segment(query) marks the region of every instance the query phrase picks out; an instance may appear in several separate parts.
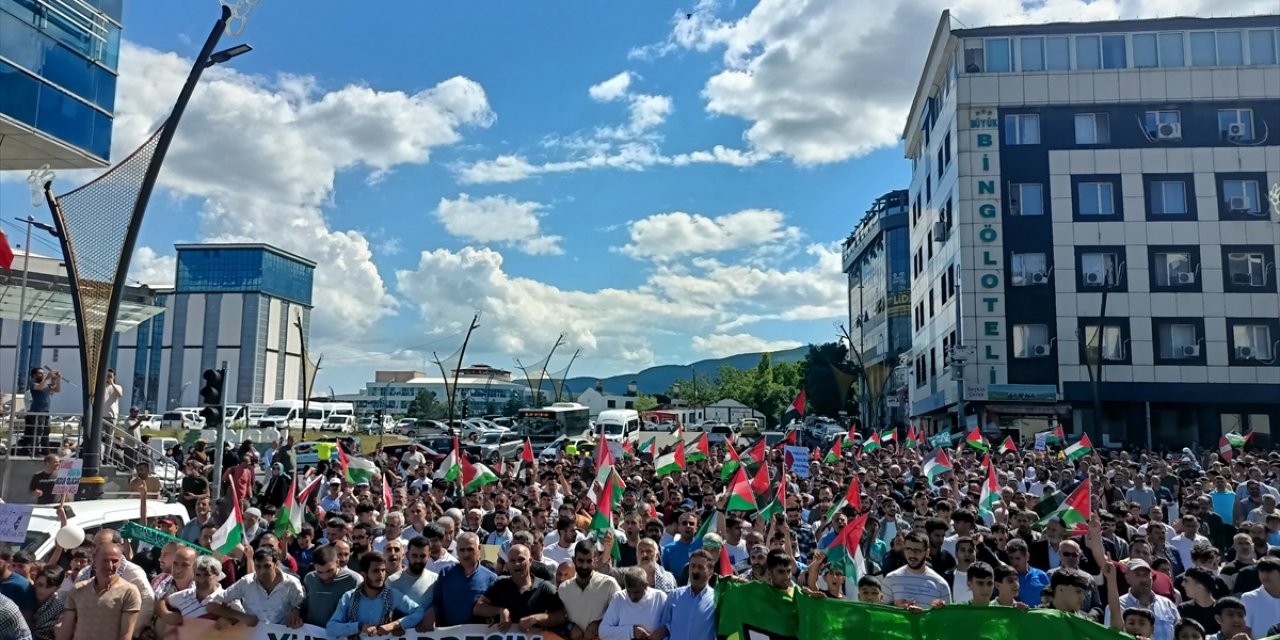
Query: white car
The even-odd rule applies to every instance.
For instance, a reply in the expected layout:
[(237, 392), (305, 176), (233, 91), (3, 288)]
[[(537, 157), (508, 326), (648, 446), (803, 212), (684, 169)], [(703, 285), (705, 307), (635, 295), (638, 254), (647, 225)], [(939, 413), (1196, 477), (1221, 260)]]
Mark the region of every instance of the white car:
[(324, 431), (335, 431), (341, 433), (353, 433), (355, 429), (352, 416), (346, 415), (332, 415), (327, 418), (320, 428)]
[[(140, 501), (136, 499), (109, 499), (71, 502), (66, 505), (68, 525), (75, 525), (88, 533), (103, 528), (120, 529), (125, 522), (138, 520), (140, 516)], [(19, 548), (31, 553), (37, 562), (47, 560), (54, 550), (56, 533), (62, 528), (55, 507), (51, 505), (34, 506), (29, 522), (26, 537)], [(181, 503), (168, 503), (156, 500), (147, 502), (147, 517), (165, 516), (175, 520), (181, 528), (189, 520), (186, 509)]]
[(170, 411), (163, 414), (161, 422), (161, 428), (166, 429), (202, 429), (204, 426), (204, 420), (197, 412), (193, 411)]

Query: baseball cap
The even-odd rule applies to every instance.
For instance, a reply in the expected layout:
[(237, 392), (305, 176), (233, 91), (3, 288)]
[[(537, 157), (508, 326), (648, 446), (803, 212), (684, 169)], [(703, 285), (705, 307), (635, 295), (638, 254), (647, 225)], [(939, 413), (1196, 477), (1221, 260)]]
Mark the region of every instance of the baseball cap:
[(1145, 569), (1146, 570), (1151, 570), (1150, 565), (1145, 561), (1141, 559), (1132, 559), (1127, 563), (1126, 570), (1129, 572)]
[(341, 484), (341, 480), (339, 478), (335, 477), (329, 480), (329, 484)]

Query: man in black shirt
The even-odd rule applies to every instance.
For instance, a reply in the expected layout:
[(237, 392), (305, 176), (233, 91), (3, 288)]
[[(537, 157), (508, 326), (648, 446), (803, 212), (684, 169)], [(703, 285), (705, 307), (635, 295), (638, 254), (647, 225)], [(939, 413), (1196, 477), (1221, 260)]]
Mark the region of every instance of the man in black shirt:
[(44, 457), (42, 470), (35, 473), (30, 480), (29, 489), (31, 496), (36, 499), (36, 504), (53, 504), (58, 500), (53, 492), (57, 470), (60, 460), (57, 454), (50, 453)]
[(530, 575), (531, 551), (522, 544), (513, 544), (507, 553), (506, 566), (511, 575), (499, 579), (491, 585), (474, 605), (473, 616), (495, 620), (499, 630), (505, 633), (512, 625), (518, 625), (523, 632), (557, 628), (564, 624), (565, 609), (553, 585), (549, 582)]
[(187, 509), (189, 517), (196, 517), (196, 505), (200, 499), (209, 496), (209, 482), (201, 473), (201, 463), (194, 459), (188, 461), (186, 468), (187, 475), (183, 478), (180, 484), (180, 497), (179, 502)]

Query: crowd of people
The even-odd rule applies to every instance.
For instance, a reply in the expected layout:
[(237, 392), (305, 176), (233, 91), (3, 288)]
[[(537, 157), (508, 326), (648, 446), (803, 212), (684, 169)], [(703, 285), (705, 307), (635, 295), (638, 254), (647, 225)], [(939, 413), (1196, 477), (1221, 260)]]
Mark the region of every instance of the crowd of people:
[[(180, 498), (191, 520), (151, 519), (147, 525), (182, 541), (151, 548), (103, 528), (80, 548), (60, 550), (43, 564), (22, 552), (0, 554), (0, 638), (82, 640), (158, 637), (199, 617), (219, 625), (322, 626), (330, 638), (393, 634), (466, 624), (558, 634), (571, 640), (706, 640), (727, 635), (742, 622), (717, 609), (720, 594), (755, 582), (770, 586), (782, 599), (820, 598), (874, 603), (919, 612), (955, 604), (1057, 609), (1152, 640), (1258, 640), (1280, 631), (1280, 453), (1252, 449), (1227, 458), (1218, 453), (1098, 451), (1072, 461), (1055, 451), (982, 451), (961, 442), (950, 455), (952, 470), (930, 479), (924, 469), (930, 447), (888, 443), (871, 452), (848, 446), (836, 455), (819, 450), (799, 477), (780, 449), (742, 448), (742, 472), (768, 481), (754, 488), (756, 509), (745, 509), (731, 493), (725, 448), (712, 446), (708, 457), (661, 475), (652, 453), (630, 446), (603, 469), (601, 447), (546, 462), (506, 462), (493, 481), (467, 490), (422, 455), (388, 456), (381, 446), (368, 456), (381, 473), (354, 481), (338, 464), (297, 465), (291, 441), (267, 449), (268, 461), (253, 450), (231, 452), (221, 485), (241, 500), (243, 542), (224, 556), (204, 554), (232, 508), (211, 501), (208, 457), (202, 448), (186, 453)], [(1090, 491), (1085, 521), (1058, 508), (1083, 483)], [(289, 494), (313, 483), (299, 528), (289, 525)], [(989, 475), (983, 460), (994, 466), (999, 496), (982, 500)], [(836, 550), (856, 522), (862, 530), (855, 549)]]

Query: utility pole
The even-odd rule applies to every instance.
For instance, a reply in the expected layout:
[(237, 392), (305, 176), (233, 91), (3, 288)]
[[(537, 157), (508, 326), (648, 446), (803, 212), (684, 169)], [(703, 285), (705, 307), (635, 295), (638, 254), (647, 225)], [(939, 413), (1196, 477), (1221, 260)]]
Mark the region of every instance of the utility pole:
[(966, 408), (965, 401), (965, 365), (968, 361), (966, 350), (960, 348), (964, 341), (961, 288), (960, 279), (957, 278), (954, 285), (955, 307), (956, 343), (953, 347), (952, 364), (954, 368), (954, 378), (957, 382), (957, 431), (963, 434), (966, 428), (965, 415)]

